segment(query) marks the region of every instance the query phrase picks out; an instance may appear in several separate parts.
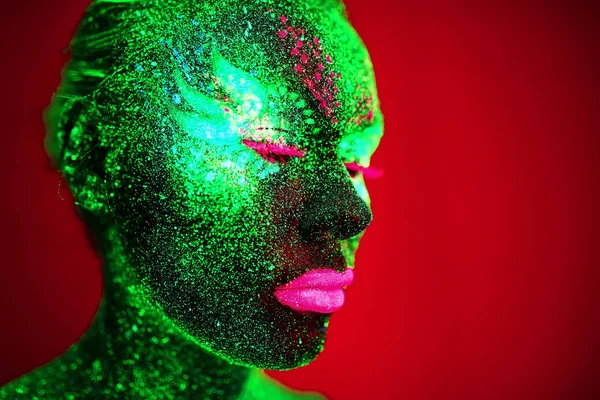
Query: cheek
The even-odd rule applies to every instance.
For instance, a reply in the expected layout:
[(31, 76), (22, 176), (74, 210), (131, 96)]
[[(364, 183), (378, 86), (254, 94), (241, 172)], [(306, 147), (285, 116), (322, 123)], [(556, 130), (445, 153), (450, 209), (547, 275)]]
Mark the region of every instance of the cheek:
[(260, 208), (256, 201), (261, 197), (261, 186), (268, 177), (279, 171), (279, 165), (268, 163), (240, 143), (234, 143), (227, 145), (216, 145), (201, 141), (185, 140), (173, 147), (169, 162), (168, 171), (171, 192), (169, 199), (178, 207), (172, 211), (193, 220), (206, 217), (206, 214), (218, 213), (224, 211), (231, 215), (238, 215), (246, 213), (253, 209), (257, 212)]
[(162, 238), (162, 243), (156, 243), (169, 251), (173, 266), (183, 274), (191, 276), (219, 276), (220, 284), (236, 291), (250, 281), (262, 281), (266, 286), (273, 268), (272, 256), (276, 233), (276, 226), (273, 222), (274, 204), (273, 190), (267, 188), (268, 177), (278, 171), (278, 165), (269, 164), (247, 149), (179, 146), (175, 151), (167, 170), (168, 180), (165, 189), (165, 201), (169, 220), (177, 223), (158, 224), (164, 235), (154, 235), (155, 239)]
[[(274, 234), (267, 214), (271, 208), (267, 198), (238, 190), (235, 185), (223, 183), (209, 192), (196, 195), (191, 199), (185, 196), (169, 199), (171, 217), (167, 216), (144, 232), (152, 252), (145, 258), (142, 268), (161, 304), (167, 304), (177, 310), (184, 304), (203, 304), (216, 306), (220, 304), (249, 304), (250, 300), (271, 287), (273, 264), (271, 250)], [(180, 305), (181, 299), (188, 299)], [(179, 311), (172, 315), (181, 315)]]

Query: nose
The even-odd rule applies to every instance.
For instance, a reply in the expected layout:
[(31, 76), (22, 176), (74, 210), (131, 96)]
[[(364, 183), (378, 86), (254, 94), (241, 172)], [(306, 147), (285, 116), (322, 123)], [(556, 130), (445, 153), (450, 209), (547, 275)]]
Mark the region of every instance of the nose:
[(372, 214), (370, 208), (359, 195), (344, 169), (340, 172), (317, 180), (300, 217), (299, 226), (301, 235), (308, 239), (317, 239), (329, 236), (335, 240), (344, 240), (352, 237), (363, 231), (372, 222)]

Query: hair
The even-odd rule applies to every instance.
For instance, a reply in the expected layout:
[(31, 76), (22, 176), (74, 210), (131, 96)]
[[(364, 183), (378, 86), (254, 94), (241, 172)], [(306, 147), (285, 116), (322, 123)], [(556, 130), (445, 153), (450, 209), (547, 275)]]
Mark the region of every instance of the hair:
[[(86, 98), (94, 94), (104, 81), (117, 72), (119, 60), (131, 39), (131, 35), (140, 24), (157, 23), (156, 16), (162, 15), (167, 7), (175, 9), (184, 6), (185, 1), (177, 0), (94, 0), (85, 12), (72, 40), (68, 48), (71, 58), (62, 71), (62, 81), (53, 96), (51, 102), (44, 115), (46, 129), (45, 148), (54, 165), (64, 172), (66, 161), (64, 157), (71, 135), (82, 113), (86, 112)], [(341, 0), (307, 0), (307, 3), (315, 3), (322, 7), (336, 8), (345, 14), (345, 8)], [(201, 2), (221, 3), (221, 0), (197, 0)], [(95, 133), (86, 131), (85, 135), (92, 135)]]
[(45, 148), (54, 165), (62, 170), (64, 165), (63, 159), (65, 147), (74, 124), (72, 112), (81, 111), (77, 104), (95, 91), (104, 80), (111, 75), (115, 68), (116, 54), (123, 42), (123, 31), (128, 29), (129, 19), (125, 18), (124, 11), (129, 10), (141, 4), (141, 0), (96, 0), (87, 8), (68, 48), (71, 58), (62, 71), (62, 81), (52, 98), (51, 103), (45, 112), (44, 118), (46, 127)]
[[(182, 0), (94, 0), (85, 12), (68, 49), (72, 57), (62, 70), (62, 81), (53, 97), (45, 115), (46, 132), (45, 145), (46, 150), (55, 165), (62, 170), (64, 166), (64, 150), (74, 125), (72, 109), (75, 113), (82, 110), (76, 105), (90, 95), (109, 77), (116, 71), (116, 64), (121, 51), (125, 48), (129, 33), (133, 32), (135, 25), (157, 21), (154, 17), (161, 14), (166, 7), (177, 8), (182, 6)], [(316, 3), (321, 7), (336, 8), (345, 14), (345, 8), (342, 0), (307, 0), (307, 3)], [(202, 2), (211, 2), (219, 4), (223, 0), (196, 0)]]

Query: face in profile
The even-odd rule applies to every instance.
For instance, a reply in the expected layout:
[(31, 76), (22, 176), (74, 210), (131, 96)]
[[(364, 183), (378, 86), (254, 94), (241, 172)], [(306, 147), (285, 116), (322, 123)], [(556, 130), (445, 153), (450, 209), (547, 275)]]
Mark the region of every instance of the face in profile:
[[(120, 47), (95, 62), (112, 64), (110, 71), (89, 94), (73, 104), (68, 113), (78, 116), (69, 134), (59, 138), (63, 142), (62, 167), (80, 207), (90, 214), (107, 263), (119, 259), (121, 279), (127, 279), (129, 290), (161, 312), (168, 323), (201, 346), (233, 363), (271, 369), (289, 369), (311, 362), (322, 349), (330, 314), (344, 303), (344, 287), (351, 283), (358, 240), (372, 219), (364, 179), (372, 156), (381, 138), (383, 127), (371, 64), (366, 49), (346, 18), (341, 3), (316, 0), (301, 2), (248, 2), (165, 2), (164, 6), (126, 10)], [(103, 29), (102, 21), (86, 20), (80, 29)]]

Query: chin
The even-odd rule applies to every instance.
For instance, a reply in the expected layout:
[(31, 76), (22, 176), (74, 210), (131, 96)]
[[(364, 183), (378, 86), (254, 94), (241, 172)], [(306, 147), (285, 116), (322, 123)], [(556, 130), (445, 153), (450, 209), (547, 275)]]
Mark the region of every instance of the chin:
[[(180, 285), (181, 292), (159, 293), (161, 308), (167, 318), (188, 338), (204, 349), (236, 365), (274, 370), (288, 370), (306, 365), (314, 360), (323, 350), (330, 315), (312, 312), (299, 312), (281, 304), (269, 290), (256, 290), (251, 295), (235, 290), (200, 290), (191, 283), (188, 287)], [(158, 289), (172, 286), (158, 285), (153, 288)]]
[(293, 319), (287, 328), (279, 329), (270, 333), (271, 339), (273, 346), (272, 358), (262, 359), (258, 368), (276, 370), (288, 370), (304, 366), (315, 360), (323, 350), (326, 337), (326, 333), (329, 315), (313, 313), (301, 313), (290, 310), (290, 315)]
[(262, 309), (267, 318), (263, 325), (262, 334), (257, 337), (255, 348), (261, 347), (264, 351), (256, 353), (252, 364), (262, 369), (279, 370), (288, 370), (304, 366), (315, 360), (324, 349), (327, 327), (330, 315), (311, 312), (300, 312), (284, 306), (275, 300), (274, 296), (269, 296), (272, 302)]
[(326, 332), (329, 315), (313, 313), (300, 313), (287, 308), (283, 314), (280, 310), (277, 314), (264, 313), (265, 319), (243, 319), (235, 318), (236, 321), (245, 320), (243, 324), (222, 325), (222, 329), (212, 332), (210, 337), (191, 334), (200, 346), (233, 364), (269, 370), (288, 370), (304, 366), (315, 360), (323, 350), (326, 336)]

